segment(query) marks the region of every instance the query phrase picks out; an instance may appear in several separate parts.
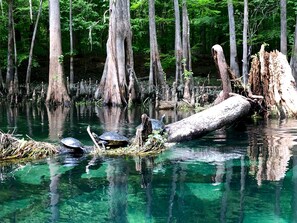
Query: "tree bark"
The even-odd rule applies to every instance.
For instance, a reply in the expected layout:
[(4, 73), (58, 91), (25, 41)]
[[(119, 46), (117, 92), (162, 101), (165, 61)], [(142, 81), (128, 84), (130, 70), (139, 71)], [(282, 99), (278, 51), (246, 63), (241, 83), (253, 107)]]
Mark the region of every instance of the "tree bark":
[(149, 93), (153, 92), (155, 88), (160, 90), (160, 88), (164, 85), (165, 81), (165, 77), (164, 79), (165, 74), (162, 67), (160, 60), (160, 57), (158, 47), (156, 30), (155, 15), (155, 0), (149, 0), (149, 21), (150, 41), (150, 63), (149, 84)]
[(130, 21), (130, 0), (118, 0), (116, 1), (110, 1), (109, 12), (110, 10), (109, 27), (109, 34), (107, 44), (107, 56), (103, 73), (100, 83), (95, 94), (96, 98), (101, 97), (103, 98), (103, 103), (107, 105), (118, 106), (122, 105), (127, 104), (128, 93), (127, 92), (127, 74), (134, 72), (133, 54), (132, 47), (132, 35)]
[(230, 67), (231, 69), (235, 74), (238, 78), (240, 75), (239, 68), (237, 60), (237, 56), (236, 37), (235, 26), (234, 15), (233, 0), (228, 0), (228, 8), (229, 22), (229, 26), (230, 44)]
[(212, 55), (214, 59), (217, 69), (221, 77), (223, 88), (223, 95), (218, 97), (216, 100), (215, 104), (219, 103), (224, 100), (228, 98), (230, 93), (232, 92), (230, 80), (228, 72), (228, 68), (227, 65), (223, 51), (222, 47), (219, 45), (214, 45), (212, 48)]
[[(30, 50), (28, 63), (26, 77), (26, 87), (29, 87), (31, 75), (32, 62), (33, 58), (33, 53), (35, 42), (35, 41), (37, 30), (39, 20), (42, 9), (42, 4), (43, 0), (40, 0), (40, 3), (38, 13), (37, 15), (35, 24), (32, 38), (31, 43), (31, 45)], [(29, 89), (27, 89), (27, 92), (29, 92)]]
[(297, 79), (297, 15), (296, 18), (295, 31), (294, 46), (292, 50), (292, 54), (290, 62), (291, 70), (292, 68), (292, 74), (295, 80), (296, 83)]
[(73, 31), (72, 26), (73, 28), (72, 11), (72, 0), (70, 0), (69, 3), (69, 26), (70, 42), (70, 90), (74, 89), (73, 88), (74, 80), (74, 76), (73, 53)]
[(175, 20), (175, 50), (176, 68), (176, 72), (175, 81), (177, 84), (177, 85), (181, 82), (182, 74), (182, 63), (181, 65), (182, 59), (182, 51), (181, 34), (181, 30), (180, 17), (179, 2), (178, 0), (174, 0), (174, 4)]
[(250, 74), (250, 78), (249, 83), (251, 86), (252, 91), (256, 94), (260, 94), (264, 96), (264, 102), (262, 106), (267, 110), (267, 116), (276, 116), (282, 118), (293, 117), (297, 117), (297, 96), (296, 83), (293, 77), (292, 72), (285, 55), (277, 51), (274, 51), (269, 53), (264, 51), (264, 45), (262, 45), (259, 55), (259, 58), (255, 57), (252, 63), (253, 65)]
[(286, 19), (287, 15), (287, 1), (285, 0), (280, 0), (281, 19), (281, 28), (280, 45), (280, 52), (284, 54), (285, 55), (287, 55), (287, 17)]
[(57, 105), (68, 103), (70, 100), (65, 84), (65, 80), (63, 68), (63, 58), (62, 49), (61, 36), (60, 15), (60, 11), (59, 0), (49, 0), (49, 9), (50, 43), (50, 50), (49, 73), (49, 82), (47, 96), (46, 101), (48, 104)]
[(13, 0), (9, 0), (8, 3), (8, 43), (7, 60), (7, 64), (6, 83), (6, 88), (9, 89), (9, 87), (12, 81), (13, 81), (14, 74), (14, 70), (13, 53), (14, 46), (13, 37)]
[(244, 16), (243, 33), (243, 53), (242, 68), (243, 82), (244, 86), (246, 86), (248, 81), (248, 48), (247, 44), (248, 36), (248, 0), (244, 0)]
[(214, 130), (222, 128), (224, 126), (234, 124), (234, 122), (245, 116), (249, 113), (251, 106), (249, 102), (240, 95), (231, 97), (224, 101), (208, 109), (177, 122), (175, 122), (165, 126), (165, 130), (168, 134), (168, 142), (175, 142), (188, 140), (200, 137)]
[(186, 0), (183, 0), (182, 7), (182, 21), (183, 25), (182, 28), (182, 50), (183, 58), (182, 60), (184, 64), (183, 65), (184, 70), (183, 71), (185, 82), (184, 93), (183, 97), (186, 101), (190, 102), (191, 98), (191, 92), (192, 72), (191, 58), (190, 41), (190, 29), (188, 13), (187, 7)]

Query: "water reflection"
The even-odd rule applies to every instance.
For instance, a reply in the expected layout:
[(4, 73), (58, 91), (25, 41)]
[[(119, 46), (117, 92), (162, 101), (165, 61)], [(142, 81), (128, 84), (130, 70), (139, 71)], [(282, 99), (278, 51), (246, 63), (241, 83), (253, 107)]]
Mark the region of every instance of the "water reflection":
[[(259, 123), (247, 123), (245, 127), (219, 130), (198, 140), (178, 144), (156, 157), (113, 158), (82, 155), (78, 157), (65, 155), (38, 162), (0, 165), (0, 219), (4, 222), (12, 222), (17, 219), (23, 222), (171, 222), (286, 222), (293, 222), (297, 217), (297, 121), (291, 120), (281, 122), (275, 121)], [(61, 112), (61, 116), (52, 114), (45, 108), (38, 109), (28, 103), (25, 107), (6, 108), (0, 107), (1, 128), (10, 129), (17, 127), (16, 131), (44, 139), (58, 140), (58, 133), (79, 138), (86, 144), (89, 140), (85, 130), (87, 125), (91, 124), (92, 128), (98, 132), (117, 130), (126, 135), (133, 135), (134, 127), (140, 124), (138, 118), (143, 110), (134, 110), (104, 109), (84, 105), (82, 109), (79, 104)], [(161, 114), (151, 108), (147, 113), (157, 119)], [(167, 123), (175, 119), (174, 113), (167, 113)]]
[(250, 170), (250, 174), (255, 176), (257, 180), (258, 185), (262, 185), (262, 180), (276, 181), (280, 181), (285, 175), (289, 162), (292, 152), (291, 150), (296, 143), (296, 135), (292, 134), (297, 130), (296, 125), (296, 121), (284, 121), (280, 122), (274, 121), (268, 121), (266, 129), (261, 126), (254, 126), (249, 129), (249, 146), (247, 151), (251, 164)]
[(122, 223), (128, 222), (127, 216), (128, 182), (129, 169), (128, 169), (126, 161), (123, 158), (118, 160), (112, 160), (108, 161), (108, 165), (106, 173), (107, 174), (107, 178), (109, 182), (109, 222)]

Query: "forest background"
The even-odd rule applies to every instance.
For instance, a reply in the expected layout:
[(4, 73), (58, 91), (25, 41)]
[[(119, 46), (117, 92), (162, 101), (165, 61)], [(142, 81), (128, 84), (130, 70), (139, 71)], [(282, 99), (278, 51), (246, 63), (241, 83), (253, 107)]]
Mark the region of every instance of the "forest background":
[[(81, 0), (73, 1), (70, 7), (70, 1), (62, 0), (60, 2), (62, 43), (65, 74), (69, 77), (69, 59), (72, 54), (74, 58), (74, 82), (90, 78), (100, 80), (104, 67), (106, 56), (106, 44), (108, 37), (109, 0), (95, 0), (91, 1)], [(216, 75), (210, 50), (214, 44), (221, 44), (229, 61), (229, 31), (228, 4), (226, 0), (186, 0), (190, 25), (190, 39), (192, 58), (192, 69), (194, 76)], [(248, 5), (249, 14), (248, 37), (248, 55), (251, 56), (259, 51), (261, 44), (268, 43), (267, 50), (280, 49), (281, 23), (280, 1), (270, 0), (249, 0)], [(32, 36), (40, 2), (36, 0), (14, 0), (13, 5), (13, 11), (15, 43), (17, 51), (16, 65), (18, 69), (19, 84), (25, 84), (26, 73)], [(132, 45), (134, 56), (134, 67), (137, 77), (149, 76), (150, 53), (149, 22), (149, 6), (148, 1), (140, 0), (131, 0), (130, 5), (132, 36)], [(174, 5), (173, 1), (164, 0), (155, 2), (155, 14), (157, 38), (162, 66), (166, 74), (166, 80), (174, 80), (175, 76), (175, 26)], [(49, 2), (45, 0), (42, 4), (42, 10), (37, 30), (33, 56), (31, 82), (35, 83), (48, 82), (49, 66)], [(7, 49), (9, 26), (8, 1), (0, 0), (0, 69), (3, 77), (6, 72), (7, 64)], [(238, 61), (240, 68), (242, 64), (243, 39), (244, 1), (233, 0)], [(286, 13), (288, 50), (288, 59), (292, 54), (295, 39), (294, 34), (296, 20), (297, 2), (293, 0), (288, 0)], [(72, 12), (73, 46), (73, 54), (70, 53), (69, 16), (70, 8)]]

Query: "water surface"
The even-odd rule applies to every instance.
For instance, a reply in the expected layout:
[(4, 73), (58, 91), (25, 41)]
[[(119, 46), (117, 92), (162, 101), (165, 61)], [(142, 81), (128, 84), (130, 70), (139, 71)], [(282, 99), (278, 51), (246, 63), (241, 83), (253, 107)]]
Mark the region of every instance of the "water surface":
[[(297, 218), (297, 121), (275, 121), (250, 121), (219, 130), (200, 139), (174, 145), (168, 150), (156, 157), (101, 157), (64, 155), (36, 161), (15, 163), (0, 162), (0, 222), (142, 222), (286, 222), (296, 222)], [(28, 105), (17, 108), (10, 108), (6, 106), (0, 106), (0, 128), (4, 131), (13, 131), (20, 137), (27, 135), (37, 140), (43, 140), (57, 143), (60, 136), (74, 136), (87, 145), (92, 144), (86, 132), (87, 125), (99, 134), (105, 131), (115, 130), (130, 137), (134, 135), (136, 126), (140, 123), (140, 116), (144, 111), (152, 117), (159, 117), (163, 114), (148, 108), (134, 110), (102, 109), (91, 106), (76, 106), (52, 115), (46, 108), (38, 108)], [(182, 118), (182, 114), (167, 113), (166, 123)]]

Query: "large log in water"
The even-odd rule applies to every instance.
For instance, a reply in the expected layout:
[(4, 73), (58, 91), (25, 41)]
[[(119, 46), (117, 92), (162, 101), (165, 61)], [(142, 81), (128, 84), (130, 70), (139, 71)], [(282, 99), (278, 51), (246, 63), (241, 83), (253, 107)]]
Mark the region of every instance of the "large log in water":
[(192, 139), (197, 138), (217, 129), (219, 129), (224, 126), (232, 124), (236, 121), (245, 116), (250, 112), (251, 106), (249, 102), (242, 96), (237, 95), (232, 97), (208, 109), (196, 114), (182, 120), (165, 126), (165, 130), (168, 134), (168, 142), (174, 142), (183, 141)]

